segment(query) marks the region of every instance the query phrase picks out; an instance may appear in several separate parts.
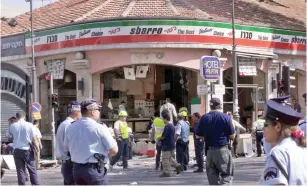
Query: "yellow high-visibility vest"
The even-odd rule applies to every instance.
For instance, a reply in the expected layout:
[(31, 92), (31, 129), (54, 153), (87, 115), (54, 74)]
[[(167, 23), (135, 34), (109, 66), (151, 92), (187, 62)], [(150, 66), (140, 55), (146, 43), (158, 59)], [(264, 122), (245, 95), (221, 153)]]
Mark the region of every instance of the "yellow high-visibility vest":
[(124, 139), (128, 139), (129, 136), (128, 131), (128, 124), (125, 122), (120, 121), (120, 127), (121, 137)]
[(155, 139), (157, 139), (162, 136), (162, 135), (165, 125), (162, 119), (161, 119), (157, 117), (158, 118), (155, 118), (153, 122), (155, 129)]

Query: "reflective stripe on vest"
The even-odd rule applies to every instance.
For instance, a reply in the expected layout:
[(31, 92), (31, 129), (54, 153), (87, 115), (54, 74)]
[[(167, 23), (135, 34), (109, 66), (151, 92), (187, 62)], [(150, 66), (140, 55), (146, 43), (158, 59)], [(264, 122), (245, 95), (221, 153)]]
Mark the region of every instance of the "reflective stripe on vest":
[(153, 122), (155, 129), (155, 139), (157, 139), (162, 136), (162, 135), (165, 125), (162, 119), (161, 119), (157, 117), (158, 118), (155, 118)]
[(120, 127), (121, 137), (124, 139), (128, 139), (129, 136), (128, 131), (128, 126), (126, 122), (120, 122)]

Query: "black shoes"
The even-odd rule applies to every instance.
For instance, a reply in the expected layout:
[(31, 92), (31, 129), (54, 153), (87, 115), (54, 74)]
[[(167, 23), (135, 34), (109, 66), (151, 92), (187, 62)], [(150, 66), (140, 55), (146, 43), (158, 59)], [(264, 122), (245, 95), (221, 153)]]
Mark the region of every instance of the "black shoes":
[(195, 173), (203, 173), (204, 172), (203, 169), (197, 168), (199, 169), (192, 171)]

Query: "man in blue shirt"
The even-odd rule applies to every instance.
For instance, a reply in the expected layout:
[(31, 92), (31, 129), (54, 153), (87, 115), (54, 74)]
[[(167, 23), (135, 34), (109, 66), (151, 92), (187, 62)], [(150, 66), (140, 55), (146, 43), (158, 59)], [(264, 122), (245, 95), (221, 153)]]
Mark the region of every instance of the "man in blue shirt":
[(230, 117), (226, 114), (221, 112), (221, 108), (222, 109), (220, 100), (217, 98), (212, 98), (210, 101), (210, 107), (211, 111), (203, 116), (200, 120), (195, 132), (197, 139), (204, 138), (208, 145), (208, 152), (206, 162), (206, 169), (208, 180), (210, 185), (227, 184), (231, 184), (233, 179), (234, 171), (234, 165), (231, 152), (228, 148), (229, 140), (234, 138), (235, 131)]
[(179, 120), (176, 127), (176, 140), (175, 138), (176, 144), (176, 159), (181, 165), (184, 172), (185, 170), (186, 172), (189, 161), (189, 154), (188, 156), (189, 150), (188, 148), (189, 142), (190, 127), (189, 124), (183, 119), (188, 116), (186, 111), (183, 111), (177, 115)]
[(24, 120), (26, 114), (23, 112), (17, 112), (16, 117), (17, 121), (12, 125), (10, 125), (9, 129), (9, 133), (13, 139), (13, 144), (14, 152), (13, 154), (17, 172), (18, 181), (18, 185), (25, 185), (26, 181), (25, 170), (26, 166), (30, 175), (30, 180), (32, 185), (39, 185), (34, 156), (34, 151), (39, 152), (40, 150), (38, 141), (35, 135), (35, 132), (32, 124)]
[(107, 178), (107, 169), (109, 161), (107, 156), (113, 156), (117, 154), (118, 150), (116, 142), (113, 138), (109, 130), (106, 126), (101, 124), (96, 121), (100, 119), (100, 113), (101, 105), (97, 101), (93, 100), (86, 100), (81, 103), (81, 108), (82, 118), (67, 127), (64, 141), (64, 145), (70, 153), (73, 164), (73, 174), (76, 185), (106, 185), (108, 181)]
[(181, 165), (174, 159), (175, 141), (175, 128), (173, 124), (171, 123), (171, 119), (170, 112), (166, 110), (162, 110), (162, 118), (165, 124), (165, 127), (161, 137), (158, 138), (159, 142), (160, 140), (161, 142), (162, 160), (163, 172), (160, 176), (161, 177), (170, 177), (170, 166), (172, 166), (176, 167), (176, 173), (180, 175), (181, 169)]
[(200, 117), (201, 117), (199, 113), (197, 113), (197, 112), (193, 114), (194, 122), (195, 120), (194, 129), (194, 133), (193, 138), (194, 136), (195, 155), (196, 160), (198, 168), (198, 169), (193, 172), (195, 173), (199, 173), (203, 172), (204, 159), (203, 154), (204, 156), (203, 150), (204, 152), (204, 140), (202, 139), (196, 139), (195, 132), (197, 130), (199, 123)]
[(76, 101), (73, 101), (68, 104), (68, 111), (69, 115), (66, 119), (66, 120), (61, 123), (57, 131), (56, 138), (56, 154), (57, 158), (61, 160), (62, 162), (61, 172), (63, 176), (64, 181), (64, 185), (73, 185), (75, 184), (73, 174), (73, 165), (70, 158), (70, 155), (64, 152), (67, 152), (66, 148), (64, 145), (65, 134), (68, 127), (69, 126), (75, 121), (80, 119), (81, 115), (81, 108), (80, 104)]

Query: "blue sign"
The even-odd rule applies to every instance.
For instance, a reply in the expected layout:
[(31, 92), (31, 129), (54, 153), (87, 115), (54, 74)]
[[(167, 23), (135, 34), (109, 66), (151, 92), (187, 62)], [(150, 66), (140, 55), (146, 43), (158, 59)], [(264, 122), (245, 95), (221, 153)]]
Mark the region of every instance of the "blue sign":
[(42, 107), (41, 104), (37, 102), (33, 102), (31, 105), (31, 112), (40, 112)]
[(200, 60), (200, 74), (203, 79), (211, 81), (215, 81), (219, 80), (220, 75), (221, 71), (220, 73), (221, 64), (219, 58), (214, 56), (202, 56)]

